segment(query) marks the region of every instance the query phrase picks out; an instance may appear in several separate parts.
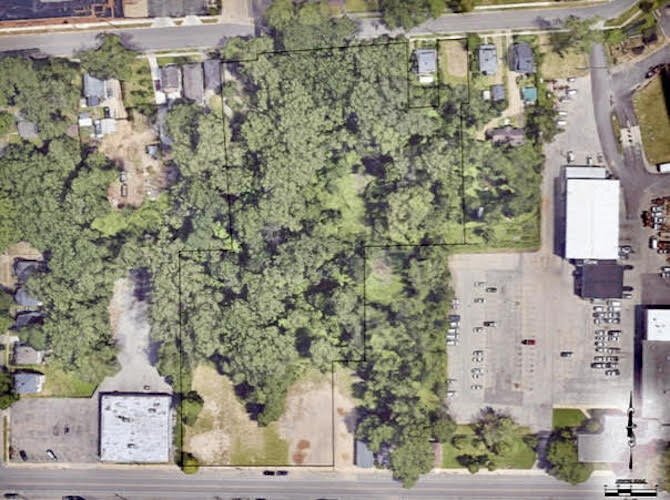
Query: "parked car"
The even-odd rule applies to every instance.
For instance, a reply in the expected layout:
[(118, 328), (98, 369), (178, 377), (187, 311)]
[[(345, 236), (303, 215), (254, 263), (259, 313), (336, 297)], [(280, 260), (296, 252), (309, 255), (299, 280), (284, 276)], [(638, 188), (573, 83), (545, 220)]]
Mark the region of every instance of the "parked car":
[(263, 473), (263, 475), (268, 476), (275, 476), (275, 471), (273, 470), (264, 470)]
[(452, 398), (456, 396), (457, 392), (453, 390), (449, 390), (448, 392), (447, 390), (447, 396), (448, 398)]
[(560, 354), (561, 357), (566, 358), (570, 358), (573, 356), (573, 352), (571, 351), (562, 351)]
[(482, 333), (484, 331), (483, 327), (474, 327), (473, 329), (473, 333)]
[(604, 341), (600, 340), (596, 341), (594, 343), (595, 348), (596, 347), (604, 347), (606, 345)]
[(277, 470), (276, 473), (279, 476), (284, 476), (288, 475), (289, 472), (286, 470)]
[(22, 461), (27, 461), (28, 459), (28, 458), (27, 454), (25, 450), (20, 450), (19, 453), (19, 455)]
[(495, 293), (499, 290), (495, 287), (487, 287), (485, 290), (486, 292), (491, 293)]
[(489, 327), (496, 327), (497, 325), (498, 324), (494, 321), (484, 321), (483, 324), (484, 326)]
[(474, 299), (474, 303), (484, 303), (485, 301), (485, 299), (480, 297), (478, 297)]
[(448, 338), (446, 342), (446, 345), (452, 345), (450, 346), (457, 345), (457, 340), (454, 338)]
[(524, 339), (520, 342), (524, 345), (535, 345), (536, 343), (535, 339)]
[(606, 368), (606, 366), (607, 364), (603, 362), (593, 362), (592, 364), (591, 362), (591, 367), (597, 369)]
[(618, 376), (620, 375), (620, 371), (617, 369), (608, 369), (604, 372), (606, 376)]
[(474, 384), (469, 387), (473, 390), (480, 390), (484, 387), (482, 385), (478, 384)]
[(57, 460), (57, 456), (56, 455), (51, 449), (47, 449), (46, 452), (47, 456), (51, 459), (53, 460)]
[(566, 95), (571, 96), (575, 95), (579, 92), (576, 90), (578, 89), (570, 88), (566, 90)]

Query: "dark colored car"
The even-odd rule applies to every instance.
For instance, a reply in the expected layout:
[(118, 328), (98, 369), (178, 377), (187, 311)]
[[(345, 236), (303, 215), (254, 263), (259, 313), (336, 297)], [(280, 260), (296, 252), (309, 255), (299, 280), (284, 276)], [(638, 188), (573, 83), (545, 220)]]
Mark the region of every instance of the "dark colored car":
[(573, 352), (571, 351), (562, 351), (560, 354), (561, 357), (567, 358), (571, 358), (573, 354)]
[(56, 455), (51, 449), (47, 449), (46, 452), (46, 453), (50, 459), (55, 460), (57, 460), (57, 456)]
[(279, 476), (284, 476), (288, 475), (289, 472), (285, 470), (277, 470), (276, 473)]
[(493, 293), (497, 292), (497, 288), (495, 287), (488, 287), (484, 290), (489, 293)]
[(25, 450), (20, 450), (19, 453), (20, 458), (24, 461), (27, 461), (28, 459), (28, 458), (27, 454)]
[(535, 345), (535, 339), (523, 339), (521, 342), (522, 344), (527, 345)]
[(275, 475), (275, 471), (273, 470), (264, 470), (263, 473), (263, 475), (268, 476), (273, 476)]

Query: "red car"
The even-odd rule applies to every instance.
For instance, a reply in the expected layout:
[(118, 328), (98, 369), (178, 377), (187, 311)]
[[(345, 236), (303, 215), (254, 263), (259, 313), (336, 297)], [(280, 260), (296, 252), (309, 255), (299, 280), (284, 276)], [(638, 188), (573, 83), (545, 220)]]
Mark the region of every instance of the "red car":
[(522, 344), (527, 345), (535, 345), (535, 339), (523, 339), (521, 342)]

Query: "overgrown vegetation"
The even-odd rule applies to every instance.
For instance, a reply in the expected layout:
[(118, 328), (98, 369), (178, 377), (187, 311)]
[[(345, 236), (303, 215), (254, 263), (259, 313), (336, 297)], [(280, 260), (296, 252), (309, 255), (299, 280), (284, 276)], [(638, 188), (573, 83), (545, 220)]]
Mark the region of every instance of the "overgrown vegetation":
[(120, 37), (116, 35), (102, 34), (98, 38), (102, 41), (97, 49), (84, 51), (78, 54), (81, 63), (82, 69), (97, 78), (104, 79), (115, 78), (121, 80), (130, 80), (133, 75), (133, 64), (137, 56), (137, 53), (126, 48), (121, 41)]
[(577, 436), (575, 430), (570, 428), (563, 428), (555, 431), (551, 435), (547, 449), (547, 461), (551, 464), (548, 473), (554, 476), (558, 479), (574, 484), (580, 483), (586, 481), (590, 476), (593, 470), (592, 464), (578, 462)]
[(652, 78), (645, 87), (638, 91), (634, 96), (635, 113), (639, 122), (644, 151), (648, 161), (653, 164), (661, 163), (670, 161), (670, 143), (667, 139), (670, 135), (670, 114), (668, 108), (670, 101), (670, 75), (667, 71)]
[(0, 410), (6, 409), (13, 403), (19, 399), (18, 395), (14, 393), (12, 378), (11, 374), (3, 367), (0, 367)]

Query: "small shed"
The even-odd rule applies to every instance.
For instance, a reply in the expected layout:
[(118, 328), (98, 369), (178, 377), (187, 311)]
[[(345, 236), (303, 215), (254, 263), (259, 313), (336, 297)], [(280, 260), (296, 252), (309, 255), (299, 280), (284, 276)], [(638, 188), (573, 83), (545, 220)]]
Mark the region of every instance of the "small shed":
[(533, 86), (526, 86), (521, 89), (521, 93), (524, 103), (529, 104), (536, 104), (538, 95), (537, 88)]
[(17, 344), (14, 345), (13, 356), (13, 365), (35, 365), (42, 364), (44, 356), (44, 352), (35, 349), (30, 346)]
[(506, 97), (505, 88), (503, 84), (495, 84), (490, 87), (491, 96), (492, 102), (497, 102), (504, 101)]
[(84, 96), (86, 100), (86, 104), (89, 106), (98, 106), (106, 97), (105, 81), (92, 76), (85, 72), (83, 79), (83, 86)]
[(42, 374), (37, 372), (21, 371), (13, 373), (13, 379), (14, 391), (18, 394), (35, 394), (41, 392), (46, 377)]
[(512, 71), (525, 74), (532, 74), (536, 71), (533, 51), (530, 45), (526, 42), (517, 42), (512, 45), (509, 51), (508, 57), (509, 61), (509, 66)]
[(211, 60), (207, 60), (203, 62), (204, 76), (204, 82), (205, 90), (211, 90), (215, 92), (215, 93), (219, 93), (221, 89), (221, 64), (219, 60), (213, 59)]
[(495, 75), (497, 71), (497, 54), (495, 45), (491, 44), (484, 44), (478, 47), (478, 60), (480, 72), (485, 75)]
[(366, 468), (370, 468), (374, 466), (374, 455), (370, 449), (368, 448), (367, 444), (360, 440), (356, 440), (355, 445), (355, 464), (359, 467)]
[(79, 127), (92, 127), (93, 125), (93, 121), (89, 113), (80, 113), (78, 123)]
[(190, 64), (183, 65), (183, 88), (185, 97), (194, 101), (197, 103), (202, 103), (204, 94), (204, 84), (203, 67), (201, 63), (194, 63)]
[(437, 71), (437, 51), (434, 49), (416, 49), (415, 52), (417, 72), (419, 75), (432, 74)]

